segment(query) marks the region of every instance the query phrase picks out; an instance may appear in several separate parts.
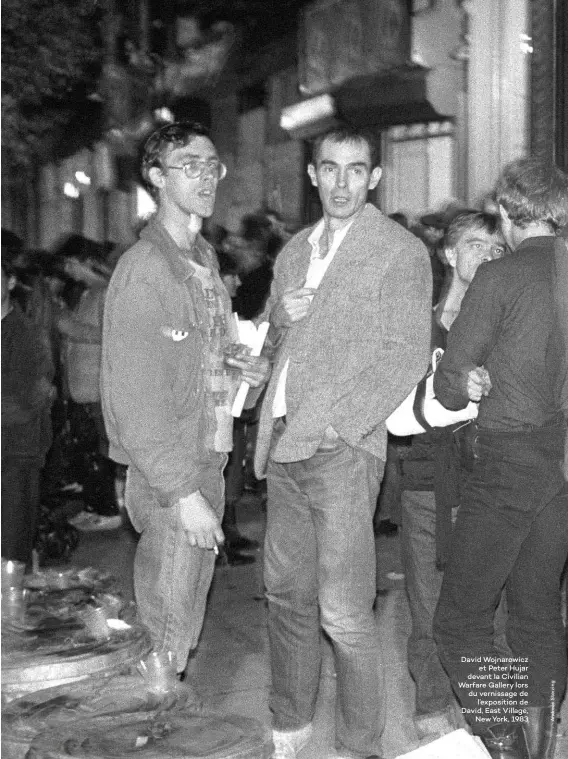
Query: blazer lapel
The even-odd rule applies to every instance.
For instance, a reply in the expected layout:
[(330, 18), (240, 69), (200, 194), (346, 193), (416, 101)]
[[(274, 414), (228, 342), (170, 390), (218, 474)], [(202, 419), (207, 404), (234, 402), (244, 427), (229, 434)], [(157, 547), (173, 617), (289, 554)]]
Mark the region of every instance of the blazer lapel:
[[(358, 263), (366, 259), (375, 252), (375, 247), (369, 244), (370, 236), (374, 237), (376, 233), (369, 230), (370, 222), (376, 227), (376, 220), (369, 220), (369, 212), (372, 207), (367, 205), (359, 217), (348, 231), (326, 273), (318, 289), (313, 302), (314, 310), (320, 305), (339, 287), (345, 287), (346, 283), (352, 280), (356, 274), (356, 270)], [(377, 266), (381, 268), (381, 261), (377, 260)]]

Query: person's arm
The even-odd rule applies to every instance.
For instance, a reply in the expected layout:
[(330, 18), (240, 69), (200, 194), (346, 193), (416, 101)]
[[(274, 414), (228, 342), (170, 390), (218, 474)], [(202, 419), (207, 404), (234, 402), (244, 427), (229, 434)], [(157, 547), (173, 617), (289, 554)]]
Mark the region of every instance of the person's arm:
[[(434, 375), (434, 390), (437, 398), (447, 409), (454, 410), (465, 408), (471, 399), (471, 388), (476, 376), (483, 387), (484, 376), (479, 371), (485, 362), (495, 341), (500, 322), (501, 315), (499, 293), (499, 282), (487, 264), (481, 264), (462, 302), (459, 314), (453, 323), (447, 339), (447, 347)], [(490, 376), (485, 379), (490, 381)]]
[[(107, 414), (111, 416), (117, 429), (120, 442), (134, 464), (144, 475), (164, 506), (173, 506), (183, 497), (189, 496), (200, 489), (202, 476), (199, 465), (184, 445), (173, 387), (173, 378), (169, 375), (166, 351), (171, 348), (162, 330), (171, 320), (162, 303), (162, 294), (158, 283), (165, 274), (159, 263), (141, 254), (140, 260), (109, 289), (105, 318), (105, 330), (103, 339), (102, 390)], [(196, 371), (200, 370), (200, 362), (195, 360)]]
[(315, 290), (311, 288), (303, 287), (301, 283), (282, 285), (283, 282), (289, 283), (290, 264), (285, 247), (278, 257), (275, 263), (270, 292), (263, 310), (254, 320), (257, 325), (264, 321), (268, 321), (270, 325), (265, 343), (263, 354), (271, 358), (274, 354), (289, 327), (293, 324), (303, 319), (308, 313)]
[[(177, 413), (172, 380), (168, 373), (165, 352), (169, 347), (163, 329), (170, 321), (162, 303), (158, 284), (163, 273), (154, 261), (139, 261), (138, 270), (118, 283), (109, 299), (103, 348), (102, 381), (103, 397), (118, 429), (120, 442), (133, 462), (154, 489), (162, 506), (179, 509), (179, 517), (191, 546), (210, 550), (224, 540), (221, 524), (212, 506), (200, 491), (203, 475), (199, 464), (184, 444)], [(196, 371), (201, 369), (197, 360)]]
[(31, 420), (40, 408), (45, 406), (53, 400), (54, 388), (50, 381), (51, 377), (46, 367), (44, 347), (36, 333), (22, 315), (18, 324), (14, 348), (9, 356), (3, 356), (2, 389), (2, 424), (24, 424)]
[(280, 294), (276, 274), (279, 262), (277, 261), (274, 268), (274, 275), (272, 280), (268, 297), (261, 313), (256, 316), (253, 321), (257, 327), (263, 322), (268, 321), (270, 326), (264, 344), (262, 353), (270, 359), (274, 357), (275, 352), (282, 339), (283, 333), (280, 327), (275, 325), (272, 318), (275, 307), (280, 298)]

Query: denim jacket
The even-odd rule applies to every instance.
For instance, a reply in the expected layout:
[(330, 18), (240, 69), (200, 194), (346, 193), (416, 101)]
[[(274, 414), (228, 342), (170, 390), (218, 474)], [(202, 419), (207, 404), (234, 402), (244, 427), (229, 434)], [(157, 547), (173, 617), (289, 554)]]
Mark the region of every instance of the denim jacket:
[[(208, 312), (202, 288), (191, 262), (159, 222), (153, 219), (142, 232), (140, 240), (121, 257), (109, 285), (105, 304), (101, 372), (101, 400), (110, 445), (108, 454), (118, 462), (136, 467), (155, 491), (162, 506), (173, 506), (179, 498), (199, 490), (204, 471), (215, 454), (208, 444), (215, 426), (215, 410), (206, 382), (208, 367)], [(218, 266), (213, 249), (198, 235), (193, 253), (197, 261), (211, 269), (216, 284), (222, 292), (227, 315), (231, 312), (230, 300), (218, 275)]]

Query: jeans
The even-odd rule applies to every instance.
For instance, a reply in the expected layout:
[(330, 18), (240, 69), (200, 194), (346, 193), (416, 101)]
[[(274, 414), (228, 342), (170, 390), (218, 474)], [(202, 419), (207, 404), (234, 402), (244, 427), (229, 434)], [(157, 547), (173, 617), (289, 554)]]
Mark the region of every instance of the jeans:
[[(214, 569), (215, 555), (213, 551), (190, 546), (187, 535), (181, 524), (178, 505), (168, 508), (160, 506), (155, 494), (141, 472), (130, 466), (127, 473), (125, 496), (126, 508), (134, 527), (140, 534), (134, 561), (134, 587), (139, 619), (149, 629), (154, 650), (175, 652), (178, 672), (184, 672), (189, 652), (196, 647), (202, 627), (208, 593)], [(211, 454), (211, 465), (204, 474), (201, 492), (210, 503), (221, 521), (224, 507), (224, 483), (222, 473), (227, 457), (223, 454)]]
[(375, 754), (385, 721), (382, 651), (373, 608), (376, 594), (375, 571), (376, 560), (372, 520), (384, 464), (366, 452), (352, 448), (339, 439), (332, 444), (320, 449), (308, 460), (285, 464), (268, 461), (267, 531), (265, 545), (265, 583), (268, 602), (268, 627), (271, 659), (272, 687), (270, 703), (276, 731), (298, 730), (313, 720), (319, 684), (321, 661), (321, 627), (329, 637), (334, 652), (337, 680), (336, 715), (336, 745), (339, 752), (356, 757)]
[(6, 559), (24, 562), (29, 566), (31, 565), (32, 551), (35, 540), (40, 507), (39, 486), (41, 464), (37, 457), (15, 456), (2, 456), (1, 497), (1, 556)]
[[(402, 514), (401, 547), (412, 626), (407, 645), (408, 668), (416, 686), (416, 715), (421, 716), (443, 711), (454, 703), (453, 688), (440, 660), (433, 633), (433, 621), (441, 590), (443, 573), (436, 565), (436, 507), (434, 491), (402, 491)], [(503, 655), (508, 655), (505, 639), (506, 611), (505, 599), (503, 596), (495, 614), (494, 639)], [(452, 510), (452, 524), (456, 521), (458, 509)]]
[[(566, 641), (561, 612), (560, 578), (568, 553), (568, 484), (564, 481), (561, 468), (565, 431), (563, 425), (518, 433), (478, 430), (474, 440), (474, 467), (465, 487), (452, 539), (452, 547), (434, 623), (434, 633), (441, 658), (463, 707), (469, 710), (477, 707), (477, 699), (468, 695), (469, 688), (460, 688), (458, 683), (472, 670), (461, 662), (461, 657), (500, 656), (493, 643), (493, 618), (501, 592), (505, 586), (508, 606), (507, 641), (514, 656), (528, 658), (528, 701), (530, 706), (546, 706), (553, 692), (558, 705), (566, 685)], [(475, 731), (475, 715), (470, 715), (470, 722)]]
[(408, 668), (416, 686), (416, 715), (424, 715), (442, 711), (453, 703), (453, 693), (449, 679), (440, 661), (433, 635), (433, 621), (442, 583), (443, 572), (436, 567), (436, 505), (433, 491), (413, 491), (405, 490), (402, 494), (402, 515), (401, 546), (406, 585), (412, 622), (412, 628), (407, 644)]

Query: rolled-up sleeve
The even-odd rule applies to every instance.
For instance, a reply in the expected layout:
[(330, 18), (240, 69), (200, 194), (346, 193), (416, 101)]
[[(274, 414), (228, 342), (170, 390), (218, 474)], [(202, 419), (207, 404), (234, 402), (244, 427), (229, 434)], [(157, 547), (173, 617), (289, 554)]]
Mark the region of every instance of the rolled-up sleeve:
[(495, 282), (490, 276), (487, 267), (492, 264), (481, 264), (462, 302), (460, 311), (449, 332), (446, 350), (434, 375), (434, 387), (435, 395), (445, 407), (451, 410), (464, 409), (470, 401), (467, 391), (467, 383), (469, 371), (483, 365), (495, 341), (501, 317), (500, 302)]

